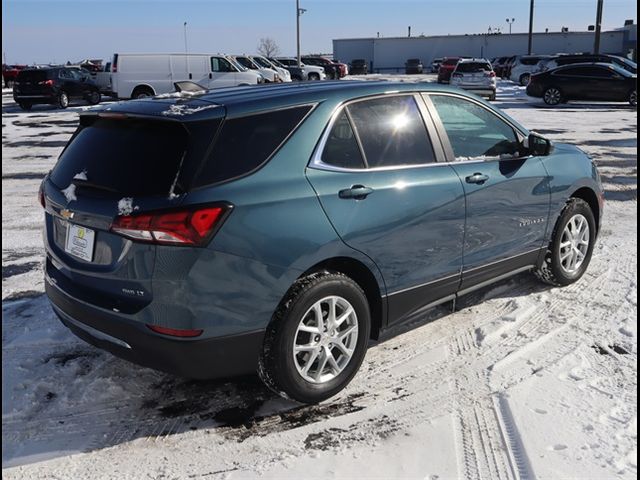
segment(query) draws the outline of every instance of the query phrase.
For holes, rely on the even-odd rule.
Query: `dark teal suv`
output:
[[[192,378],[226,377],[256,372],[274,391],[303,402],[318,402],[339,392],[356,374],[371,338],[377,338],[389,327],[423,315],[428,308],[514,274],[532,269],[545,282],[563,286],[581,278],[589,263],[603,211],[603,192],[596,167],[585,153],[571,145],[551,144],[476,96],[437,85],[378,82],[340,82],[225,88],[205,93],[169,95],[102,106],[81,114],[79,127],[41,187],[41,201],[45,209],[46,290],[56,313],[75,334],[91,343],[137,363]]]

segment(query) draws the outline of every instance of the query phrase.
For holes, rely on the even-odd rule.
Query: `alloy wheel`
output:
[[[586,257],[589,246],[589,225],[587,219],[581,214],[576,214],[569,219],[563,231],[560,243],[560,263],[564,271],[569,274],[575,274],[580,268]]]
[[[293,353],[294,362],[298,372],[306,381],[317,384],[322,384],[333,380],[344,370],[351,360],[358,340],[358,322],[355,310],[347,300],[339,296],[329,296],[315,302],[303,316],[299,324],[294,338]]]
[[[544,94],[544,100],[547,104],[552,105],[557,105],[561,100],[561,92],[556,88],[552,87],[552,88],[547,89]]]

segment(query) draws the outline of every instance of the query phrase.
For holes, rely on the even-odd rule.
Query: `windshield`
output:
[[[248,71],[249,69],[245,67],[233,58],[231,57],[225,57],[231,64],[241,72]]]
[[[275,65],[281,68],[285,68],[285,65],[284,65],[276,59],[270,58],[269,60]]]
[[[632,73],[637,73],[637,64],[631,60],[628,59],[623,57],[617,56],[612,56],[612,59],[617,62],[613,65],[619,65],[624,69]]]
[[[259,65],[265,68],[272,68],[275,66],[273,65],[265,59],[261,57],[253,57],[252,60]]]
[[[631,77],[633,73],[628,70],[617,64],[610,64],[609,66],[617,73],[625,77]]]
[[[249,58],[245,57],[235,57],[236,61],[248,69],[257,69],[257,67],[254,62],[252,62]]]

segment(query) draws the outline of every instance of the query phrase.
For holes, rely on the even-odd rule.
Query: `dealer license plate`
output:
[[[95,231],[78,225],[68,224],[65,251],[88,262],[92,261],[95,237]]]

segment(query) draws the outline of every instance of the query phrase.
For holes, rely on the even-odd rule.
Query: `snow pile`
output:
[[[133,197],[124,197],[118,201],[118,215],[123,216],[127,216],[134,212],[133,211],[138,209],[139,207],[133,205]]]
[[[209,105],[197,107],[191,107],[187,105],[170,105],[168,109],[160,113],[164,115],[181,116],[190,115],[202,111],[210,109],[219,108],[219,105]]]
[[[66,188],[60,191],[64,194],[64,195],[68,203],[72,201],[77,201],[77,198],[75,194],[76,186],[76,185],[72,183]]]

